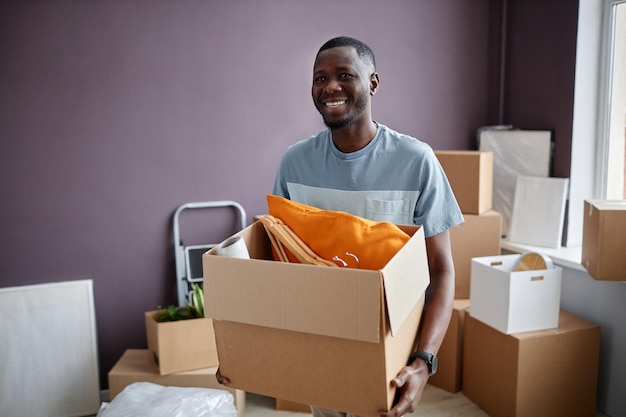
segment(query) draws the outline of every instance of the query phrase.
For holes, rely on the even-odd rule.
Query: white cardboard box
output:
[[[500,256],[480,257],[472,259],[470,295],[471,314],[475,318],[505,334],[548,329],[558,327],[560,303],[562,268],[550,265],[548,269],[514,272],[515,266],[521,255],[502,255]]]

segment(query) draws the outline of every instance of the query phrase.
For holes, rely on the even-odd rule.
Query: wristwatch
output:
[[[426,362],[429,374],[430,377],[435,374],[437,370],[438,364],[438,358],[433,354],[429,352],[423,351],[417,351],[419,352],[414,352],[410,355],[409,360],[409,364],[412,364],[415,360],[417,358],[423,359]]]

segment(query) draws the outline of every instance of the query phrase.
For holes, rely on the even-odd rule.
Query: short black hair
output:
[[[317,54],[318,55],[323,51],[329,49],[337,47],[349,46],[354,47],[358,55],[364,62],[369,63],[376,69],[376,65],[374,53],[368,45],[361,41],[357,39],[351,37],[345,36],[340,36],[329,40],[320,48]]]

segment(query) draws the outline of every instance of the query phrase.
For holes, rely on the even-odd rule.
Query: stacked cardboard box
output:
[[[501,251],[501,228],[502,216],[497,212],[493,210],[489,210],[481,214],[464,214],[465,221],[460,225],[450,229],[450,237],[453,259],[455,270],[455,299],[469,299],[470,295],[471,275],[471,268],[472,258],[479,257],[500,255]]]
[[[428,383],[451,392],[457,392],[461,389],[462,373],[462,359],[464,315],[469,304],[471,276],[471,258],[496,255],[501,254],[502,218],[501,214],[492,209],[493,171],[493,153],[481,151],[434,151],[449,181],[465,220],[463,224],[450,229],[450,239],[455,272],[455,303],[453,313],[449,327],[439,352],[439,367],[436,375],[430,378]]]
[[[594,415],[599,353],[600,327],[560,310],[560,267],[541,273],[528,272],[528,281],[517,282],[515,273],[496,270],[507,266],[511,259],[499,259],[505,266],[496,267],[493,259],[487,264],[474,263],[478,259],[500,258],[501,251],[502,215],[492,210],[493,168],[493,155],[489,152],[459,151],[436,151],[437,156],[449,180],[465,219],[465,223],[450,230],[452,250],[456,273],[455,302],[452,319],[439,353],[440,361],[438,373],[431,378],[429,383],[452,392],[462,389],[465,395],[494,417],[521,417],[541,415],[582,417]],[[593,234],[602,227],[592,221]]]
[[[469,308],[469,299],[454,300],[452,316],[450,323],[443,341],[438,353],[438,369],[436,374],[430,377],[429,384],[453,393],[460,391],[462,387],[462,370],[464,329],[465,321],[465,317]]]
[[[463,372],[463,394],[493,417],[531,417],[540,416],[563,417],[586,417],[595,416],[600,340],[600,327],[561,310],[558,328],[552,329],[510,334],[506,334],[474,318],[471,307],[465,321]]]
[[[462,212],[469,214],[480,214],[492,209],[493,191],[493,151],[444,151],[440,150],[435,153],[447,177]]]
[[[434,151],[448,179],[465,219],[464,223],[451,229],[450,236],[455,273],[455,299],[468,299],[470,294],[471,258],[497,255],[501,253],[502,215],[492,209],[493,171],[493,152],[477,151]]]
[[[245,391],[224,387],[218,383],[215,376],[218,367],[213,367],[184,372],[161,375],[150,360],[148,350],[142,349],[127,349],[108,374],[109,392],[109,398],[111,402],[126,386],[136,382],[150,382],[165,386],[190,387],[217,389],[224,389],[233,394],[238,417],[242,417],[245,409]]]
[[[130,349],[125,352],[108,374],[110,401],[128,385],[137,382],[150,382],[166,386],[191,387],[219,389],[226,389],[234,395],[238,414],[241,415],[245,406],[245,392],[227,388],[217,383],[215,375],[218,368],[218,359],[212,320],[208,318],[198,318],[166,322],[158,322],[157,317],[163,310],[145,312],[145,323],[148,349]]]
[[[521,255],[505,255],[472,259],[470,309],[465,321],[463,364],[463,393],[493,417],[527,417],[540,415],[577,417],[594,416],[599,356],[600,327],[560,310],[561,268],[554,266],[549,258],[535,253]]]

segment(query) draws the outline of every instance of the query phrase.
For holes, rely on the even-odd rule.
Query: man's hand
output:
[[[222,376],[220,371],[219,366],[216,373],[216,378],[219,384],[224,385],[226,385],[230,383],[230,380],[226,377]]]
[[[453,306],[455,285],[454,267],[451,250],[449,232],[447,230],[426,239],[426,245],[430,275],[430,283],[426,291],[426,303],[424,308],[419,337],[415,344],[421,350],[436,353],[441,345],[449,324]],[[400,395],[398,400],[391,410],[381,413],[380,417],[400,417],[415,411],[422,395],[429,377],[427,364],[423,359],[417,358],[414,362],[406,365],[390,383],[396,387]]]
[[[420,360],[414,364],[403,367],[396,377],[391,382],[392,386],[396,387],[400,394],[398,401],[388,412],[381,413],[379,417],[401,417],[416,410],[429,377],[427,368],[424,361]]]

